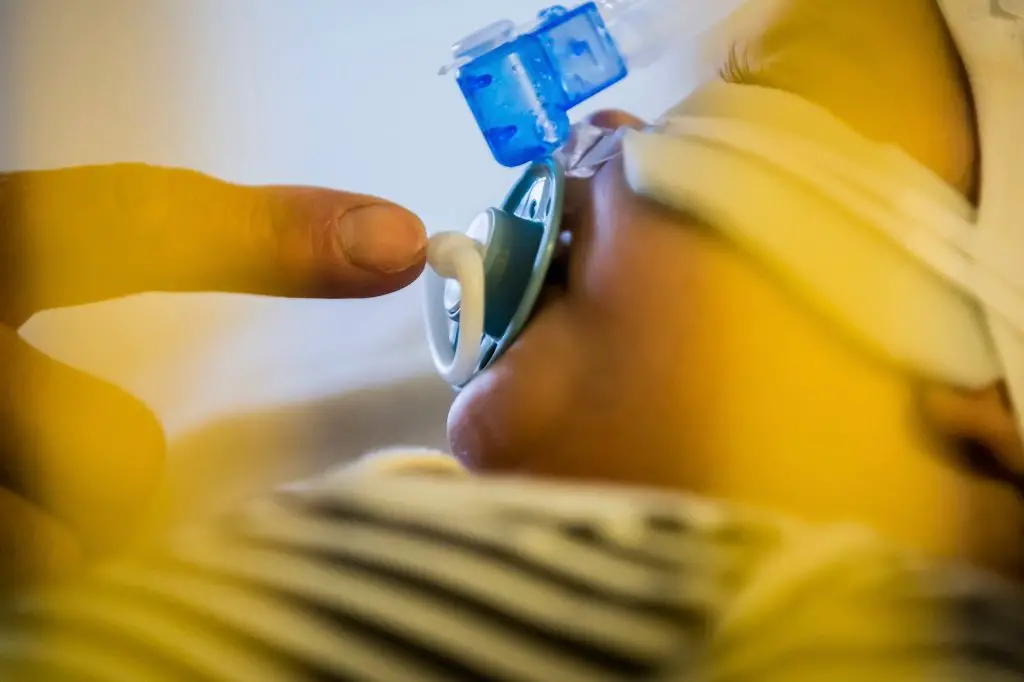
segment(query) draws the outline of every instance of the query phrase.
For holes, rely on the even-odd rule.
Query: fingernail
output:
[[[425,230],[420,220],[412,213],[397,206],[386,204],[372,204],[345,212],[339,221],[335,235],[336,243],[350,263],[362,269],[386,274],[404,271],[423,260],[427,243]]]

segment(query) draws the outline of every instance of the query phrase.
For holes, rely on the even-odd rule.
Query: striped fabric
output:
[[[254,501],[214,526],[177,535],[160,550],[105,566],[82,584],[21,595],[9,608],[0,633],[0,679],[56,682],[289,681],[331,680],[393,682],[484,680],[547,682],[758,680],[1024,679],[1024,625],[1008,591],[937,579],[859,530],[838,528],[816,531],[683,498],[617,489],[570,487],[516,480],[351,478],[332,476]],[[950,615],[953,605],[972,605],[970,637]],[[981,606],[999,604],[988,616]]]

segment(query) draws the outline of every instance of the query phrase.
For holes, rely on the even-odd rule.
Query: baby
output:
[[[184,534],[159,551],[102,567],[86,585],[27,595],[15,605],[6,652],[12,679],[465,680],[797,680],[1024,679],[1024,599],[1012,582],[1019,577],[1024,510],[1012,485],[1024,464],[1013,410],[999,381],[976,391],[929,381],[859,342],[794,282],[722,234],[714,224],[641,198],[630,189],[623,159],[614,159],[572,190],[565,222],[572,243],[533,320],[504,357],[460,392],[448,421],[454,460],[441,453],[391,451],[254,502],[210,529]],[[676,113],[699,117],[738,116],[783,127],[814,128],[818,106],[867,138],[896,145],[971,200],[979,183],[971,92],[942,15],[933,0],[773,0],[737,26],[721,57],[718,78],[691,94]],[[778,96],[793,98],[790,118],[765,122],[773,109],[733,105]],[[641,124],[626,114],[604,111],[591,121],[608,129]],[[952,563],[971,563],[977,571],[953,571]]]

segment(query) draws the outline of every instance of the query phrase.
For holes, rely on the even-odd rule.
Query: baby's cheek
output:
[[[594,180],[589,227],[572,256],[579,266],[579,278],[569,292],[576,307],[591,314],[612,317],[617,324],[623,314],[634,318],[634,309],[655,305],[664,297],[676,298],[684,292],[688,276],[688,253],[692,236],[687,232],[695,223],[686,216],[633,193],[626,180],[621,162],[606,165]]]

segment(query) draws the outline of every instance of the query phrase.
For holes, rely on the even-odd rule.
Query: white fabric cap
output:
[[[962,58],[972,86],[981,148],[981,179],[975,257],[983,269],[991,263],[1008,260],[1016,276],[1015,289],[1019,300],[1024,297],[1024,239],[1024,0],[938,0]],[[986,300],[981,300],[988,313],[987,323],[1003,369],[1003,374],[1018,416],[1020,433],[1024,434],[1024,317],[1003,315]]]

